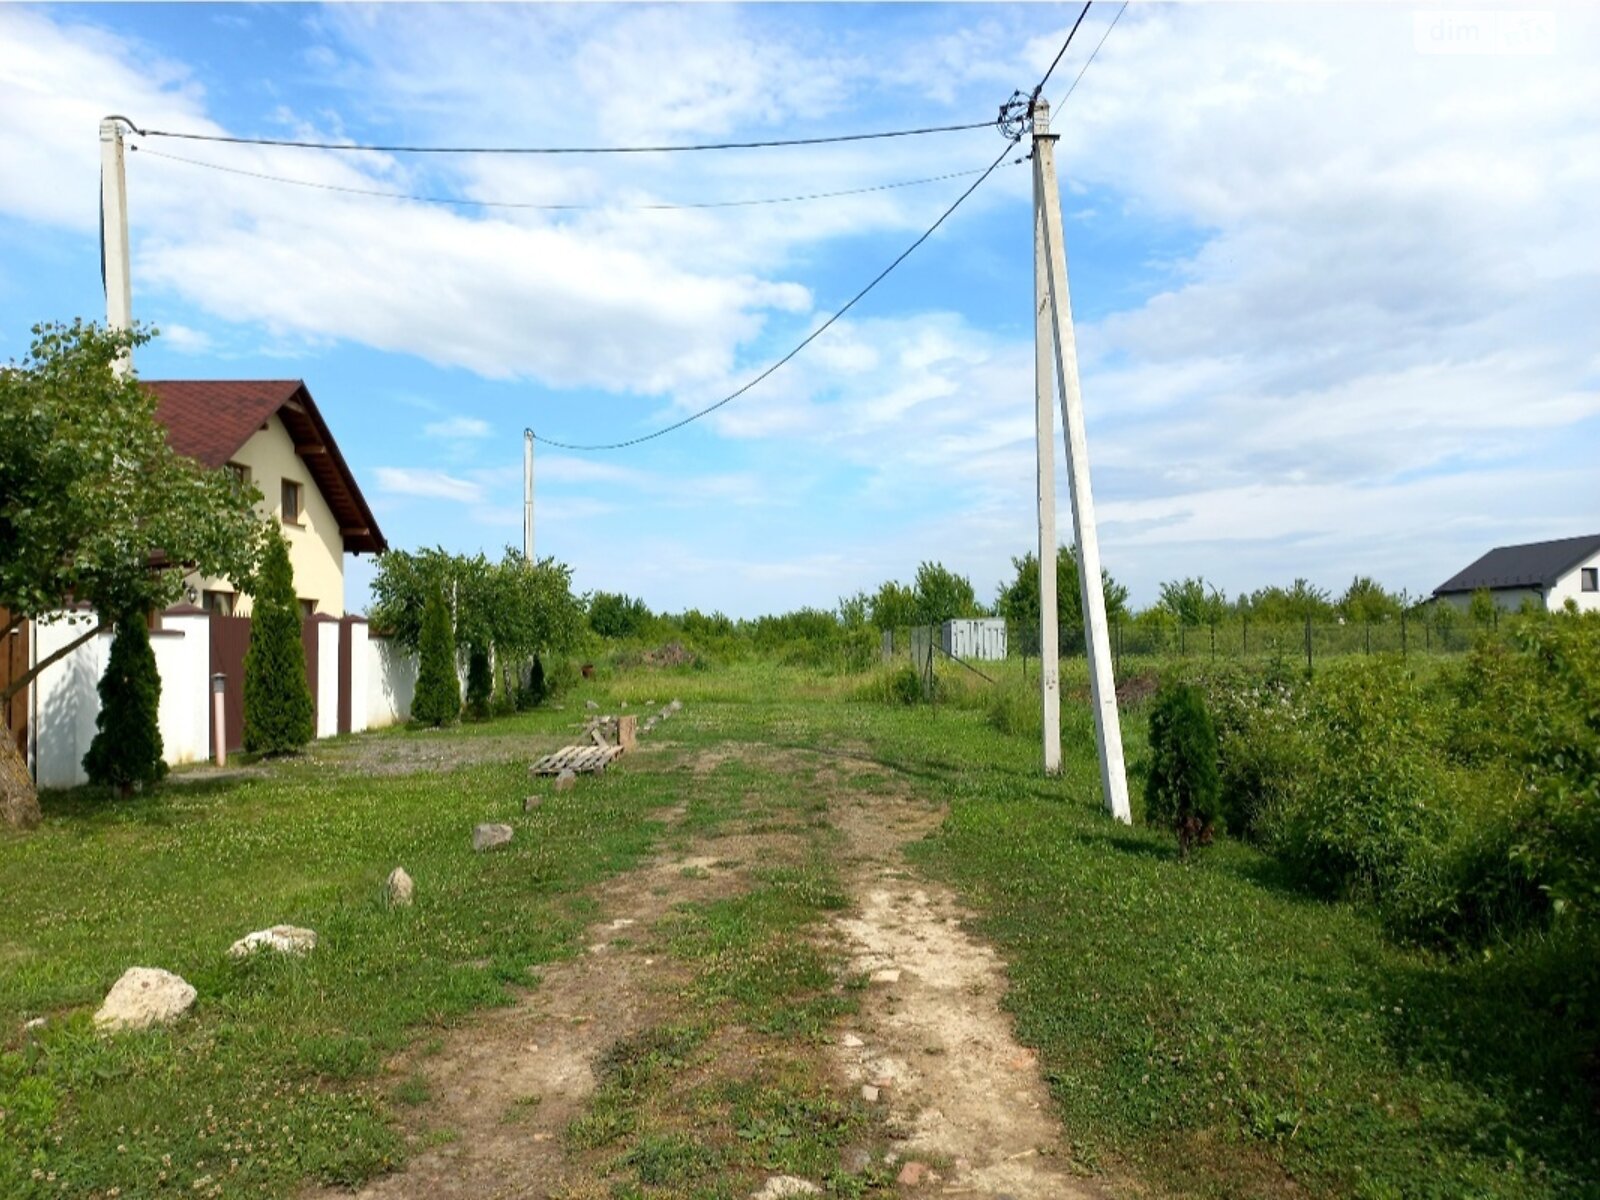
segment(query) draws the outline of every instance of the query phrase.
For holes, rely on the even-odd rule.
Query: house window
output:
[[[1581,573],[1581,591],[1586,592],[1593,592],[1600,591],[1600,568],[1582,568]]]
[[[229,461],[223,466],[234,478],[241,487],[248,487],[251,482],[251,475],[250,468],[245,464]]]
[[[317,603],[315,599],[300,598],[298,602],[299,604],[302,619],[308,619],[315,614]]]
[[[203,594],[203,606],[206,611],[220,615],[227,616],[234,616],[236,597],[233,592],[207,589]]]
[[[299,526],[302,521],[302,484],[285,478],[282,482],[282,521],[286,524]]]

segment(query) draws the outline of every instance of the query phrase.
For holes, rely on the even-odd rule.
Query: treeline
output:
[[[692,609],[679,613],[653,612],[641,598],[599,591],[587,599],[588,628],[597,638],[649,642],[679,640],[722,658],[759,653],[796,664],[866,667],[877,650],[876,632],[934,624],[957,618],[1003,617],[1010,625],[1019,651],[1035,645],[1039,623],[1039,562],[1035,553],[1012,558],[1013,576],[998,585],[992,601],[982,600],[971,579],[933,560],[921,563],[910,581],[886,580],[873,590],[842,597],[833,609],[810,608],[744,620]],[[1215,627],[1234,620],[1265,625],[1381,624],[1399,621],[1403,614],[1445,629],[1464,619],[1454,606],[1386,589],[1371,577],[1357,575],[1339,595],[1298,578],[1287,586],[1271,585],[1233,597],[1200,576],[1163,582],[1155,602],[1142,610],[1130,606],[1128,589],[1102,568],[1102,593],[1109,620],[1145,637],[1143,644],[1165,644],[1180,628]],[[1083,625],[1077,549],[1069,544],[1057,556],[1057,617],[1065,645]],[[1488,623],[1495,611],[1487,593],[1475,597],[1467,619]]]
[[[571,591],[571,568],[550,558],[531,564],[509,546],[498,563],[480,554],[452,554],[439,547],[414,551],[387,551],[379,557],[369,617],[375,630],[390,635],[421,658],[412,719],[434,726],[455,719],[462,711],[457,658],[464,656],[467,664],[466,713],[478,718],[538,704],[577,674],[569,659],[583,648],[587,635],[585,602]]]

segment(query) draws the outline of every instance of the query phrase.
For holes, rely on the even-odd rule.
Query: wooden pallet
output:
[[[624,752],[621,746],[580,745],[565,747],[539,759],[529,768],[532,775],[558,775],[566,769],[577,773],[599,773]]]

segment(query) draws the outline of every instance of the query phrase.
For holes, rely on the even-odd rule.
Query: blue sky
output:
[[[1066,107],[1058,102],[1117,9],[1097,3],[1051,85],[1103,560],[1144,604],[1164,579],[1201,574],[1230,593],[1304,576],[1337,591],[1358,571],[1421,593],[1491,546],[1600,529],[1599,238],[1593,198],[1600,186],[1600,22],[1585,8],[1550,8],[1516,20],[1460,9],[1444,45],[1410,6],[1131,5]],[[985,131],[800,150],[568,159],[356,155],[136,138],[129,165],[135,315],[165,332],[137,361],[147,378],[302,377],[313,391],[392,544],[491,552],[520,541],[521,429],[578,442],[632,437],[723,396],[811,330],[924,229],[969,182],[965,178],[815,203],[661,213],[639,203],[741,199],[867,186],[984,167],[1003,143]],[[117,111],[150,128],[324,140],[426,143],[647,143],[788,137],[984,119],[1050,62],[1078,5],[805,6],[0,6],[0,359],[21,356],[33,321],[103,315],[96,239],[97,119]],[[578,587],[640,593],[655,607],[750,614],[832,602],[936,558],[968,574],[986,597],[1034,540],[1029,168],[1007,164],[890,279],[792,364],[708,421],[614,455],[540,451],[537,549],[574,565]],[[428,205],[296,187],[174,162],[157,154],[347,187],[592,207],[560,212]],[[349,602],[362,606],[371,564],[349,569]]]

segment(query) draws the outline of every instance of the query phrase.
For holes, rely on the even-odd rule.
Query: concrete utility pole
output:
[[[532,429],[524,429],[524,504],[523,527],[524,555],[526,564],[532,565],[534,561],[534,437]]]
[[[1105,807],[1116,820],[1131,824],[1131,819],[1095,521],[1067,274],[1054,152],[1057,137],[1034,122],[1033,155],[1038,213],[1036,220],[1043,233],[1058,388],[1060,397],[1091,687]]]
[[[125,330],[131,327],[131,277],[123,125],[122,118],[109,117],[101,121],[99,132],[101,151],[101,214],[103,274],[106,299],[108,328]],[[131,354],[120,356],[113,368],[119,377],[126,377],[132,368]]]
[[[1054,351],[1047,260],[1042,213],[1043,203],[1038,174],[1034,175],[1036,352],[1035,371],[1040,641],[1039,648],[1044,772],[1050,776],[1061,771],[1061,749],[1059,695],[1059,648],[1056,565],[1057,547],[1052,406],[1054,399],[1053,359]],[[1049,104],[1041,99],[1034,105],[1034,135],[1049,134]]]

